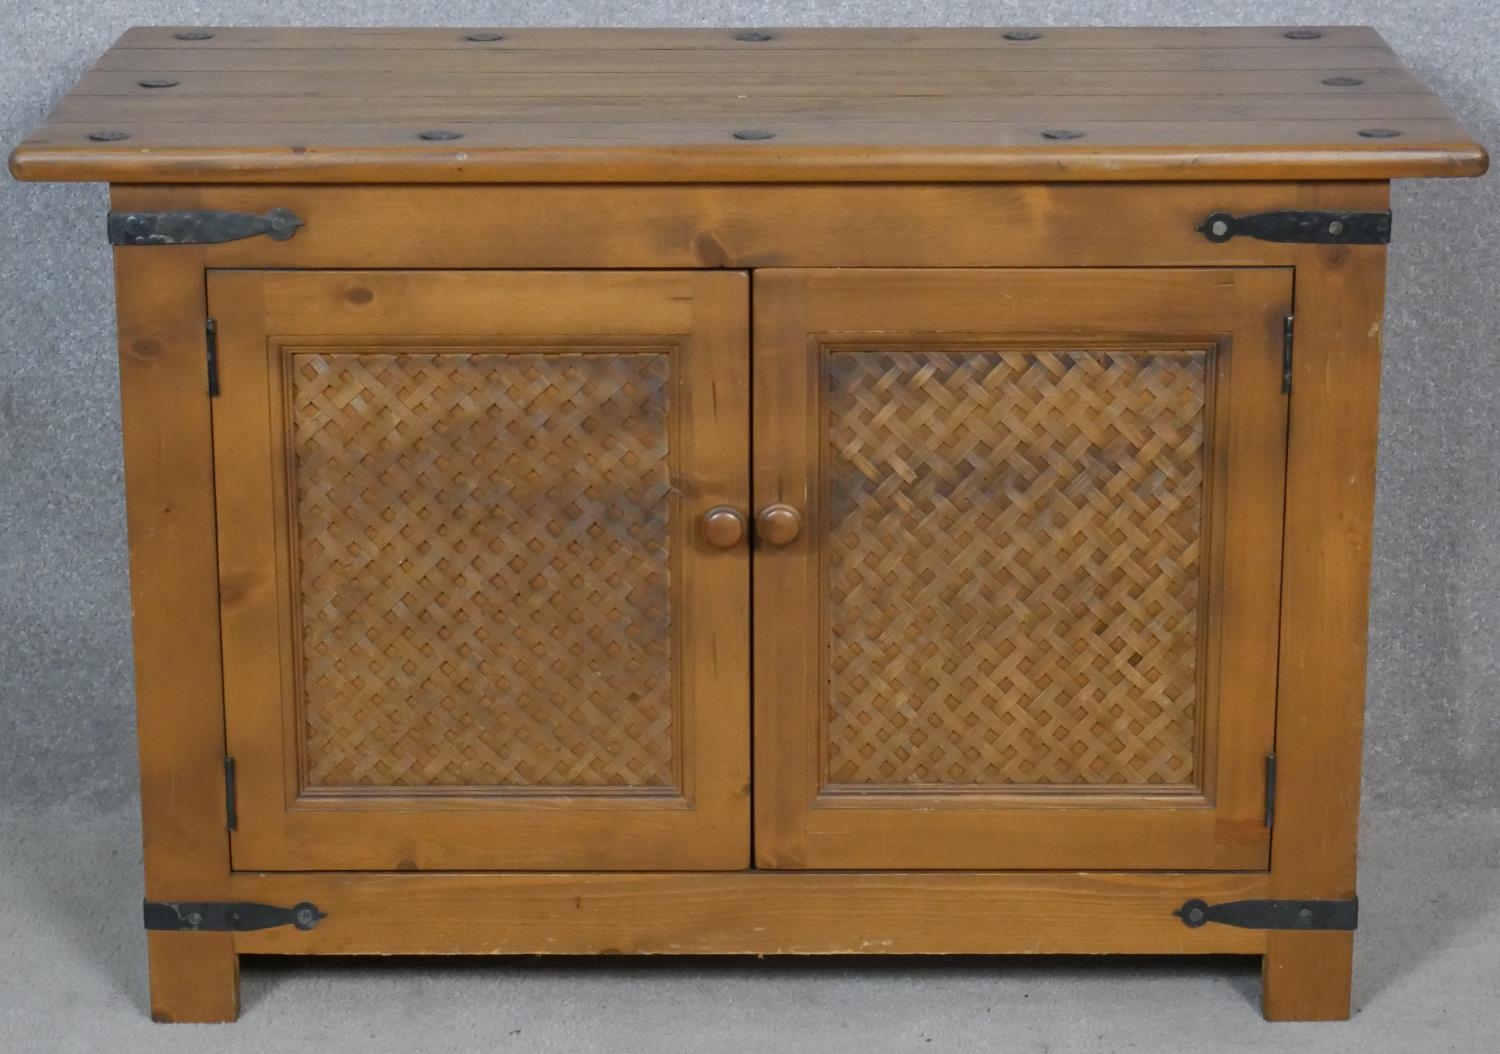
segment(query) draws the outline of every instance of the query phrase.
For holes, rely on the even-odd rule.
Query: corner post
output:
[[[1272,897],[1346,899],[1355,895],[1366,646],[1386,249],[1379,245],[1308,246],[1295,271],[1296,334],[1291,397],[1276,748],[1278,768],[1271,870]],[[1351,932],[1270,932],[1263,962],[1263,1012],[1268,1020],[1344,1020],[1350,1015],[1353,937]],[[1388,202],[1388,185],[1381,185],[1378,197]]]
[[[206,380],[204,336],[205,300],[204,256],[200,247],[152,247],[115,248],[122,423],[136,679],[146,899],[200,901],[228,898],[230,865],[223,768],[224,739],[210,405]],[[149,932],[151,1014],[157,1021],[214,1022],[234,1020],[238,1012],[238,962],[232,933]],[[128,187],[112,188],[112,208],[130,210],[141,192]]]

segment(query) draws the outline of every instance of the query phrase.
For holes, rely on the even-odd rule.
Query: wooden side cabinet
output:
[[[240,953],[1236,953],[1263,956],[1268,1018],[1344,1018],[1349,1012],[1369,544],[1389,179],[1482,173],[1486,155],[1369,29],[941,30],[277,30],[178,28],[130,30],[10,159],[17,178],[112,183],[153,1014],[164,1021],[233,1019]]]

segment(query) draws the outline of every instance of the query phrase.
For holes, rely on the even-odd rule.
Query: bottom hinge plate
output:
[[[1172,913],[1188,927],[1195,928],[1211,923],[1254,929],[1309,931],[1351,931],[1357,929],[1358,899],[1354,897],[1346,900],[1314,900],[1274,899],[1234,901],[1211,905],[1200,899],[1190,899]]]
[[[290,925],[302,930],[312,930],[327,915],[310,902],[303,902],[289,908],[250,902],[146,902],[144,906],[144,923],[147,930],[174,931],[235,932],[267,929]]]

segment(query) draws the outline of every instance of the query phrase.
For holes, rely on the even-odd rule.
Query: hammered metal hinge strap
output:
[[[267,929],[290,925],[304,931],[314,929],[326,915],[312,903],[304,902],[288,908],[256,903],[196,902],[156,902],[146,901],[144,905],[144,922],[146,930],[220,932],[235,932]]]
[[[1237,217],[1225,212],[1213,212],[1195,229],[1212,242],[1223,243],[1238,235],[1270,242],[1320,244],[1387,244],[1391,241],[1392,212],[1353,212],[1277,211]]]
[[[264,235],[280,242],[291,238],[305,222],[287,209],[276,208],[263,215],[221,211],[134,212],[111,212],[108,216],[108,236],[111,244],[122,246],[162,246],[223,243]]]
[[[1351,931],[1357,928],[1358,898],[1343,900],[1244,900],[1211,905],[1200,899],[1190,899],[1172,913],[1188,927],[1197,928],[1209,923],[1214,923],[1252,929],[1318,931]]]

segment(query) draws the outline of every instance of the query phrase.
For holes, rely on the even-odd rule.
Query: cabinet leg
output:
[[[231,933],[149,932],[148,944],[151,1017],[157,1022],[212,1023],[235,1021],[239,1011],[239,964]]]
[[[1287,933],[1269,933],[1269,943],[1263,959],[1262,996],[1263,1016],[1270,1021],[1343,1021],[1350,1017],[1353,949],[1353,934],[1348,932]]]

